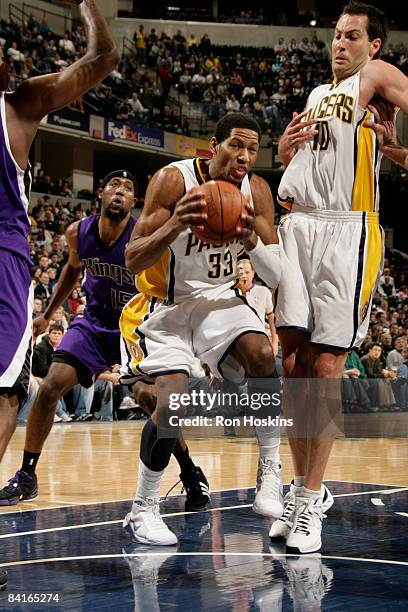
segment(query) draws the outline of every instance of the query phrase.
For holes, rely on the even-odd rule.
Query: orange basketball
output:
[[[205,194],[206,206],[204,210],[207,214],[207,219],[201,222],[205,229],[198,229],[193,226],[191,228],[194,234],[198,236],[202,241],[213,243],[223,243],[234,239],[237,235],[237,225],[243,227],[244,223],[241,219],[242,212],[246,210],[248,205],[245,197],[237,187],[228,182],[220,180],[212,180],[200,186],[199,190]]]

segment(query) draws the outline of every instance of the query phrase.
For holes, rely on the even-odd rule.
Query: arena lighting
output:
[[[310,26],[314,27],[318,24],[317,23],[316,19],[312,19],[310,22]]]
[[[166,10],[180,11],[181,9],[180,7],[176,7],[170,6],[166,8],[168,9]]]

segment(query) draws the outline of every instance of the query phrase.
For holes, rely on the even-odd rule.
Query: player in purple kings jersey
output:
[[[21,500],[35,499],[38,493],[35,468],[43,446],[51,429],[58,400],[77,384],[90,387],[98,376],[121,362],[119,320],[121,308],[135,294],[134,276],[126,270],[124,256],[125,248],[130,239],[136,220],[131,214],[137,191],[137,182],[128,171],[119,170],[106,175],[99,193],[101,200],[101,214],[90,216],[67,227],[66,237],[69,248],[69,256],[44,314],[36,318],[33,323],[34,338],[45,331],[56,309],[60,307],[77,285],[82,269],[85,270],[83,286],[88,301],[83,316],[75,319],[54,354],[51,366],[41,385],[28,419],[24,455],[22,467],[8,485],[0,491],[0,505],[15,505]]]
[[[121,362],[119,320],[122,308],[136,293],[134,277],[125,267],[125,249],[131,237],[136,221],[131,214],[137,192],[137,182],[129,171],[117,170],[110,173],[104,178],[100,192],[101,202],[101,214],[91,216],[69,226],[66,233],[69,250],[69,258],[44,314],[34,319],[34,337],[46,330],[53,315],[76,286],[82,269],[86,271],[82,286],[86,293],[87,303],[83,317],[75,318],[54,354],[50,369],[42,384],[29,416],[22,467],[0,492],[0,505],[16,505],[20,501],[34,499],[39,495],[35,470],[40,454],[51,429],[58,400],[78,383],[86,387],[91,386],[98,375],[111,376],[112,382],[119,383],[119,373],[106,374],[109,369]],[[174,453],[181,468],[183,482],[187,491],[188,510],[198,510],[208,503],[210,496],[202,491],[202,481],[208,488],[208,483],[199,467],[195,466],[190,457],[185,441],[181,436]],[[149,400],[154,403],[154,394],[141,388],[139,398],[144,410],[150,414],[154,408],[149,409]]]
[[[31,358],[31,287],[29,250],[27,240],[30,227],[27,213],[29,193],[31,183],[28,158],[29,151],[42,118],[49,113],[67,105],[95,86],[112,71],[120,59],[114,42],[96,0],[68,0],[71,4],[79,5],[87,40],[87,51],[85,55],[65,70],[57,73],[43,75],[25,80],[14,93],[6,93],[9,81],[9,74],[0,48],[0,288],[0,462],[16,426],[16,416],[20,401],[27,391]],[[7,574],[0,568],[0,589],[5,588]]]

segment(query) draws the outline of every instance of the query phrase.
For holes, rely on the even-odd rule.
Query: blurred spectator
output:
[[[408,411],[408,350],[406,347],[404,351],[404,362],[398,367],[397,374],[397,378],[394,384],[394,392],[396,396],[398,406],[404,411]]]
[[[68,316],[65,312],[61,306],[60,308],[56,309],[53,318],[54,322],[58,325],[62,326],[64,330],[64,334],[66,332],[69,326]],[[78,307],[77,309],[77,314],[78,312]]]
[[[39,277],[38,283],[34,291],[34,297],[42,300],[43,304],[47,304],[51,295],[51,292],[49,284],[49,275],[47,271],[42,271]]]
[[[375,412],[376,410],[372,407],[368,393],[370,386],[364,366],[357,353],[352,350],[348,355],[344,368],[342,385],[343,393],[343,401],[345,412]]]
[[[12,41],[11,45],[7,51],[7,54],[11,61],[16,62],[24,62],[25,58],[24,54],[20,51],[18,50],[16,41]]]
[[[76,50],[75,49],[74,43],[72,41],[70,37],[70,33],[71,32],[67,31],[64,34],[62,39],[60,39],[59,43],[59,47],[62,52],[67,56],[71,56],[75,54]]]
[[[395,290],[395,284],[394,277],[390,276],[390,272],[389,268],[384,268],[384,274],[381,276],[378,290],[381,295],[388,297],[395,295],[396,291]]]
[[[129,105],[131,109],[131,113],[134,118],[143,118],[144,113],[149,112],[143,106],[141,102],[137,93],[133,91],[132,97],[128,102]]]
[[[146,62],[146,36],[143,25],[140,25],[138,30],[135,31],[133,38],[135,44],[137,55],[138,61],[143,64]]]
[[[397,371],[399,367],[404,363],[405,357],[405,350],[407,346],[407,338],[402,336],[394,339],[394,349],[389,352],[386,361],[386,365],[388,370],[392,370]]]
[[[382,350],[380,344],[373,343],[368,350],[368,353],[362,357],[361,361],[367,374],[370,385],[369,393],[373,410],[378,409],[389,410],[393,410],[397,409],[394,395],[390,383],[392,379],[396,378],[396,373],[385,370],[382,366],[380,358]]]
[[[74,289],[71,294],[67,301],[70,313],[74,315],[76,314],[79,306],[83,303],[78,289]]]
[[[32,317],[34,318],[41,315],[43,311],[43,304],[42,299],[38,298],[34,298],[33,303],[33,310]]]

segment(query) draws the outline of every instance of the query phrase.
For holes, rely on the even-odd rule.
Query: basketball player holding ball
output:
[[[277,287],[281,272],[280,250],[274,224],[274,206],[270,188],[264,180],[250,171],[259,151],[260,129],[256,121],[240,113],[230,113],[220,120],[210,142],[211,160],[188,159],[172,163],[158,171],[149,184],[143,210],[126,251],[126,267],[137,276],[136,283],[140,294],[131,300],[122,312],[121,329],[126,347],[127,362],[122,366],[122,383],[136,383],[138,379],[156,384],[157,406],[142,431],[137,492],[131,509],[123,523],[136,540],[146,544],[169,545],[177,543],[177,537],[163,521],[158,510],[160,479],[174,449],[176,437],[162,437],[157,426],[168,418],[170,394],[188,393],[188,380],[197,357],[207,364],[216,376],[239,382],[246,376],[251,378],[249,392],[265,392],[275,371],[273,351],[261,320],[234,288],[236,278],[235,261],[242,248],[246,250],[258,275],[272,288]],[[279,466],[279,432],[270,428],[256,428],[261,458],[254,510],[277,518],[283,511]],[[216,178],[236,186],[246,200],[231,238],[214,244],[215,235],[203,242],[197,234],[208,236],[210,231],[208,188],[201,190],[199,186]],[[226,189],[221,187],[221,200],[225,197]],[[218,196],[215,207],[220,210]]]

